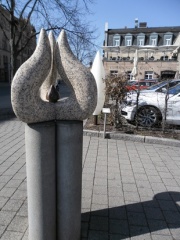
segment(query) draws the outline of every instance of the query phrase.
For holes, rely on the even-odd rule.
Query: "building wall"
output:
[[[140,61],[142,62],[138,62],[138,73],[136,77],[137,80],[144,79],[145,79],[145,73],[151,71],[149,72],[153,72],[153,79],[159,79],[161,75],[162,71],[174,71],[176,75],[177,70],[179,72],[178,64],[175,61],[170,63],[169,61],[164,61],[148,62]],[[117,71],[117,74],[124,74],[128,72],[131,72],[133,68],[133,61],[127,61],[117,62],[113,61],[111,62],[104,61],[104,66],[106,74],[107,75],[114,71]]]
[[[105,29],[105,40],[104,55],[103,59],[106,75],[113,73],[123,74],[132,71],[134,65],[133,63],[136,49],[138,49],[138,56],[137,71],[136,80],[145,79],[146,72],[153,72],[153,78],[157,79],[165,77],[165,71],[171,75],[171,72],[176,78],[180,78],[180,47],[178,50],[177,46],[180,46],[180,27],[164,27],[160,28],[156,27],[157,28],[135,28],[127,29],[129,28],[121,29]],[[150,46],[150,35],[155,32],[156,32],[158,36],[157,47],[155,50],[152,48],[141,50],[137,44],[137,37],[140,33],[145,35],[144,49],[146,45]],[[172,36],[172,40],[171,45],[164,45],[164,35],[171,32]],[[132,46],[125,46],[125,37],[128,33],[132,35]],[[120,35],[120,39],[119,46],[110,47],[114,45],[113,38],[116,35]]]
[[[4,29],[2,30],[0,26],[0,82],[11,82],[10,75],[10,47],[9,43],[10,35],[10,27],[8,23],[3,16],[3,14],[6,15],[7,18],[9,18],[8,14],[0,5],[0,25],[4,27],[2,28]],[[18,57],[17,62],[17,68],[26,60],[31,56],[35,49],[36,45],[36,38],[34,37],[29,43],[26,48],[22,51]],[[24,31],[23,36],[20,45],[21,47],[23,39],[24,39],[33,31],[31,30],[35,31],[34,27],[30,25],[28,25],[25,32]],[[3,30],[6,32],[8,39],[4,36]],[[21,21],[26,21],[25,19]]]

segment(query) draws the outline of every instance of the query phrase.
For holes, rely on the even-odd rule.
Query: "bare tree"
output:
[[[113,125],[117,128],[122,124],[121,111],[121,105],[123,101],[126,96],[127,92],[127,87],[126,89],[127,83],[127,75],[109,75],[105,77],[106,87],[106,105],[110,104],[111,112],[110,120],[112,125]]]
[[[97,37],[95,34],[94,30],[92,31],[87,32],[86,29],[91,27],[87,26],[83,26],[79,27],[79,31],[78,29],[74,29],[76,30],[74,31],[79,33],[77,34],[70,32],[68,34],[69,43],[70,43],[72,51],[79,60],[81,62],[86,65],[89,65],[93,60],[97,50],[97,46],[94,44],[91,43],[94,42]]]
[[[8,31],[4,29],[4,25],[0,23],[0,27],[7,41],[9,41],[11,54],[11,79],[13,78],[14,74],[17,69],[17,59],[20,54],[27,46],[30,42],[39,32],[42,27],[47,31],[52,30],[57,34],[59,34],[60,30],[64,29],[71,34],[71,39],[74,36],[75,39],[79,38],[82,45],[81,50],[85,49],[86,54],[91,51],[90,42],[95,39],[93,35],[95,31],[89,25],[85,20],[85,14],[90,14],[89,7],[93,2],[93,0],[82,0],[84,1],[76,0],[25,0],[2,0],[0,4],[0,14],[7,23],[9,27]],[[84,56],[81,53],[80,61],[83,61]],[[73,43],[72,39],[70,43]]]

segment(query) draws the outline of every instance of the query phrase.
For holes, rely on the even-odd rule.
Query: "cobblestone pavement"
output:
[[[82,205],[82,235],[81,240],[118,240],[122,239],[169,240],[180,240],[180,149],[176,147],[118,140],[110,140],[99,138],[84,136],[83,159]],[[25,151],[24,132],[24,123],[15,120],[0,121],[0,240],[28,240],[28,235],[27,203],[26,180]]]

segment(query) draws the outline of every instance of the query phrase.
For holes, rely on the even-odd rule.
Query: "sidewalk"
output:
[[[121,140],[106,139],[88,136],[84,136],[83,156],[82,209],[82,235],[81,240],[118,240],[123,239],[140,240],[180,240],[180,148],[171,146]],[[24,136],[24,124],[16,120],[12,120],[0,121],[0,240],[28,240],[27,202],[26,181],[25,149]]]

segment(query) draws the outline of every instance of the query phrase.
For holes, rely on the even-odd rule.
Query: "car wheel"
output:
[[[147,127],[151,127],[159,123],[161,119],[161,115],[159,111],[155,108],[150,106],[144,106],[146,107],[141,107],[138,111],[138,113],[136,117],[136,120],[140,126]]]

